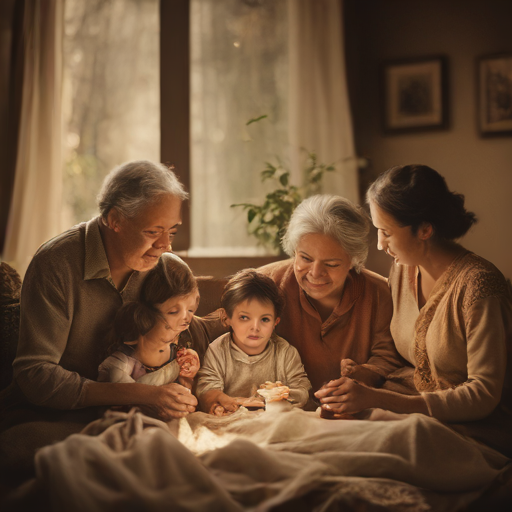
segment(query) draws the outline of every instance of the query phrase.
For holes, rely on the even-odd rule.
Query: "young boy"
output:
[[[257,402],[257,389],[267,382],[266,388],[274,387],[272,383],[277,383],[277,391],[284,391],[284,397],[289,392],[289,400],[295,405],[302,407],[308,402],[310,384],[298,353],[287,341],[275,335],[274,328],[279,322],[284,303],[283,299],[274,281],[252,269],[246,269],[237,273],[226,285],[221,301],[227,324],[231,328],[230,332],[219,337],[210,345],[206,353],[203,365],[198,374],[197,396],[203,410],[219,415],[235,412],[240,404],[249,403],[242,398],[255,397]]]

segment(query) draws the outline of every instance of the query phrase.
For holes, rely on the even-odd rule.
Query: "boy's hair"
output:
[[[284,307],[284,298],[274,281],[269,277],[258,272],[254,269],[246,269],[238,272],[229,280],[225,287],[221,300],[221,307],[225,310],[228,317],[231,318],[237,305],[247,300],[251,300],[255,299],[262,303],[271,302],[274,308],[276,318],[280,317]]]
[[[177,256],[171,253],[164,253],[160,258],[156,266],[148,272],[141,288],[140,295],[140,301],[150,307],[154,307],[157,304],[161,304],[173,297],[184,296],[189,294],[198,289],[197,281],[191,270],[186,263]]]

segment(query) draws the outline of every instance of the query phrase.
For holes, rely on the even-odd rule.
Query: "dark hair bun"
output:
[[[382,173],[370,187],[367,193],[367,201],[372,202],[391,215],[403,226],[410,226],[415,233],[423,222],[429,223],[433,226],[436,237],[447,240],[454,240],[463,236],[477,220],[475,214],[466,210],[464,206],[464,196],[449,190],[445,180],[438,172],[428,166],[420,165],[406,165],[393,167]]]

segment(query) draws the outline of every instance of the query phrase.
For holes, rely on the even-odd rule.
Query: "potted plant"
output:
[[[315,152],[307,152],[306,163],[304,174],[304,184],[299,187],[290,183],[290,171],[279,162],[275,165],[269,162],[265,163],[266,167],[261,172],[261,181],[273,180],[277,187],[267,194],[262,204],[244,203],[234,204],[230,207],[241,207],[247,211],[248,231],[258,239],[259,243],[274,250],[281,251],[281,240],[293,211],[303,199],[319,192],[321,183],[324,173],[336,171],[333,164],[328,165],[318,162]]]

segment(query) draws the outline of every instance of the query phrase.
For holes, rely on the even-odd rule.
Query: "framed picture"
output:
[[[446,58],[442,56],[437,56],[408,60],[396,61],[385,63],[383,67],[384,115],[384,132],[389,133],[399,133],[446,128],[448,124],[447,95],[447,67]]]
[[[482,135],[512,135],[512,54],[502,54],[498,55],[484,56],[478,59],[477,72],[478,78],[478,108],[479,128]]]

